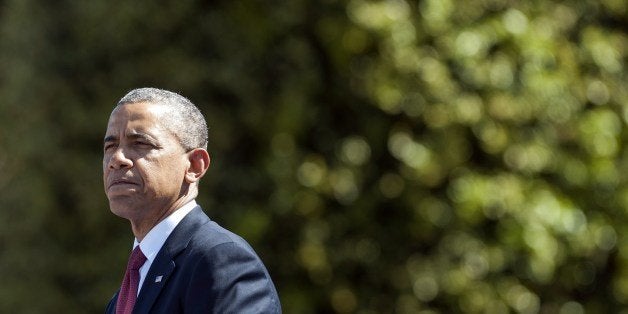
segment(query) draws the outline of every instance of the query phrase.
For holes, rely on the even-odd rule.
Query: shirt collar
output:
[[[133,248],[134,248],[139,244],[142,251],[151,264],[168,237],[183,218],[198,205],[194,200],[192,200],[175,211],[151,229],[140,243],[135,238]]]

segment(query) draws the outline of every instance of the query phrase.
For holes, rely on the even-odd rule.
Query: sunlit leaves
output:
[[[625,97],[625,78],[618,80],[617,72],[624,68],[626,35],[595,25],[577,24],[584,9],[599,8],[593,4],[572,5],[543,3],[535,7],[524,3],[510,6],[501,1],[477,1],[472,4],[449,1],[422,1],[408,13],[389,15],[386,10],[397,5],[396,1],[352,2],[348,7],[348,14],[356,24],[379,33],[381,58],[370,63],[365,87],[374,104],[392,117],[406,115],[421,131],[417,132],[403,123],[392,128],[387,139],[388,151],[399,163],[399,174],[388,172],[377,181],[383,195],[390,198],[408,193],[413,181],[429,188],[443,183],[447,188],[447,197],[431,196],[415,205],[417,216],[437,227],[456,226],[479,233],[480,226],[495,224],[496,238],[475,238],[480,245],[471,250],[475,257],[450,264],[428,262],[440,258],[436,255],[417,255],[408,260],[413,262],[412,292],[420,304],[445,299],[443,294],[465,295],[458,306],[472,312],[512,310],[533,313],[543,308],[543,298],[523,282],[512,283],[498,295],[476,285],[478,296],[464,289],[473,278],[482,278],[488,269],[481,265],[501,265],[495,270],[514,269],[518,276],[542,285],[561,284],[558,275],[573,256],[592,258],[596,251],[613,251],[619,237],[607,219],[592,219],[592,205],[605,207],[599,202],[588,202],[568,191],[573,188],[616,187],[623,181],[616,160],[622,151],[621,136],[627,109],[614,107]],[[583,311],[579,302],[566,301],[552,306],[561,311]],[[456,246],[443,239],[440,253],[455,250]],[[618,3],[611,1],[602,5],[617,9]],[[525,250],[528,255],[519,255],[515,247]],[[404,306],[413,308],[406,298],[402,298]],[[546,178],[547,174],[559,177],[561,181]],[[455,242],[474,238],[468,234]],[[584,286],[592,283],[591,279],[581,281]]]

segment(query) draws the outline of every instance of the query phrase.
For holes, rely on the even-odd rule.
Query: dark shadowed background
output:
[[[127,222],[111,214],[102,188],[102,141],[109,113],[119,98],[134,87],[154,86],[178,92],[199,106],[209,122],[212,165],[202,184],[199,202],[214,220],[245,237],[263,258],[275,282],[286,313],[617,313],[628,308],[628,98],[626,65],[628,52],[628,6],[625,0],[521,1],[497,0],[433,0],[147,1],[58,1],[0,0],[0,313],[100,313],[120,283],[133,236]]]

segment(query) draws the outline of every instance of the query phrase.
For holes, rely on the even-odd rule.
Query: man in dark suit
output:
[[[207,126],[204,118],[196,106],[178,94],[154,88],[144,88],[131,91],[120,100],[110,116],[104,141],[103,174],[105,192],[113,213],[130,221],[135,238],[133,249],[121,287],[106,307],[106,313],[282,313],[277,292],[265,267],[251,247],[241,238],[210,220],[195,202],[199,182],[209,167],[210,159],[207,149]]]

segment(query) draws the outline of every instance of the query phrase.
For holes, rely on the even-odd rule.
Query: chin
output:
[[[129,219],[131,215],[128,214],[130,214],[128,211],[117,208],[110,206],[110,211],[117,216],[122,218]]]
[[[114,200],[110,200],[109,203],[110,211],[117,216],[127,219],[131,219],[135,216],[137,216],[137,213],[133,206],[128,206],[130,205],[123,202],[118,201]]]

